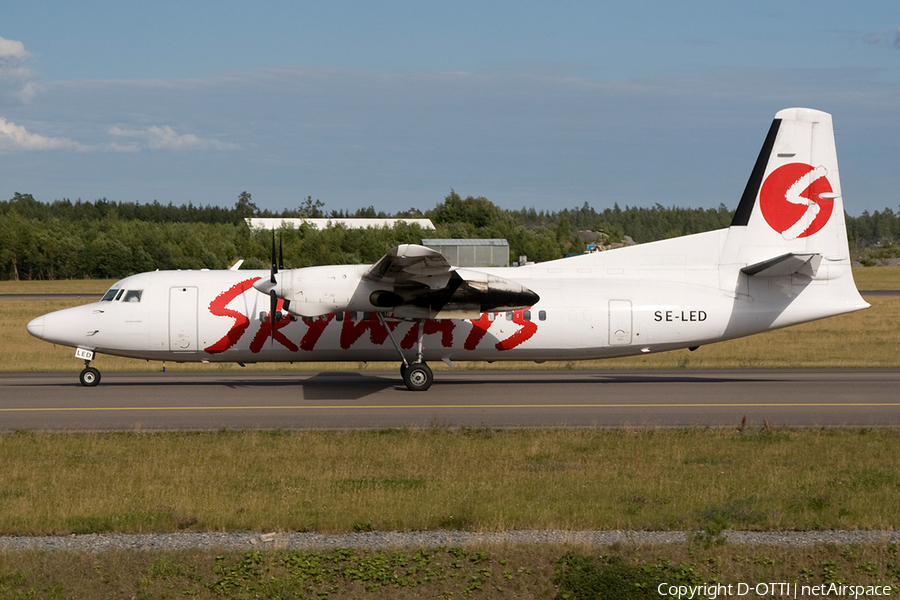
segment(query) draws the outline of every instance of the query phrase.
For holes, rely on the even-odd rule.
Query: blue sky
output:
[[[833,113],[846,211],[856,214],[900,205],[900,9],[895,0],[864,3],[828,2],[455,2],[92,2],[89,6],[36,0],[5,6],[0,24],[0,199],[27,192],[40,200],[71,199],[232,205],[245,189],[262,208],[296,207],[308,195],[322,200],[328,210],[372,206],[379,210],[430,209],[450,192],[486,197],[505,208],[531,207],[552,210],[589,203],[597,209],[619,205],[735,207],[773,115],[781,108],[804,105]]]

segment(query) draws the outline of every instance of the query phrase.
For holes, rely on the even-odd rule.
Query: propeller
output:
[[[274,284],[278,283],[275,276],[280,270],[284,270],[283,249],[282,239],[279,235],[278,255],[276,263],[275,238],[275,232],[273,228],[272,234],[270,265],[270,282]],[[270,303],[269,320],[271,342],[274,346],[275,325],[278,301],[278,297],[274,288],[269,290]],[[286,310],[289,305],[289,301],[285,300],[283,305]]]
[[[271,251],[270,274],[270,282],[274,285],[276,282],[275,276],[278,272],[278,265],[276,264],[275,241],[275,233],[273,228],[272,233]]]
[[[277,307],[278,298],[274,289],[269,292],[270,300],[269,322],[270,330],[270,341],[272,345],[274,345],[275,323],[275,319]]]
[[[270,342],[274,346],[275,320],[278,298],[274,288],[269,291],[270,303],[269,319],[270,335]],[[271,249],[270,272],[270,282],[275,285],[276,281],[275,275],[278,273],[278,263],[276,263],[275,242],[275,232],[273,228],[272,233]],[[281,263],[283,269],[283,260],[277,261]]]
[[[268,284],[264,279],[254,282],[253,287],[259,291],[268,295],[270,299],[270,307],[268,320],[271,341],[274,346],[275,329],[275,325],[278,314],[278,304],[279,298],[276,291],[278,282],[276,276],[280,269],[284,270],[283,251],[283,247],[280,238],[278,256],[276,256],[275,237],[275,232],[273,228],[272,233],[270,263],[270,275]],[[289,300],[284,300],[283,307],[287,310],[289,304]]]

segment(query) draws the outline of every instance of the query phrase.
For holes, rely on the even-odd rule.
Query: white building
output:
[[[509,267],[509,242],[505,239],[422,239],[422,245],[440,252],[451,265],[459,267]]]
[[[433,223],[428,219],[401,218],[397,219],[373,218],[247,218],[243,219],[251,229],[259,229],[268,230],[279,229],[285,226],[297,228],[304,223],[311,225],[317,229],[325,229],[331,226],[340,225],[348,229],[362,229],[370,227],[377,228],[392,227],[397,223],[403,223],[419,225],[423,229],[435,230]]]

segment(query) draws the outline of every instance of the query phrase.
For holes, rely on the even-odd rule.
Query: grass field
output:
[[[898,592],[898,547],[882,545],[794,548],[687,545],[659,546],[616,546],[596,551],[574,548],[540,547],[490,547],[478,548],[398,549],[375,552],[347,550],[312,551],[178,552],[80,554],[64,553],[0,553],[0,597],[66,599],[132,598],[142,600],[184,597],[203,599],[298,598],[440,599],[469,598],[498,599],[601,598],[606,599],[669,598],[658,593],[660,587],[719,583],[733,588],[730,595],[703,593],[693,598],[733,597],[762,598],[794,597],[785,593],[756,594],[756,585],[783,582],[811,587],[837,583],[856,586],[891,585],[890,597]],[[739,597],[736,593],[741,582],[753,590]],[[798,594],[799,598],[822,597],[826,594]],[[770,592],[782,591],[772,586]]]
[[[731,545],[723,529],[898,528],[900,519],[896,509],[900,484],[900,429],[879,429],[489,430],[434,429],[361,432],[250,432],[69,434],[15,433],[0,436],[4,467],[0,475],[0,534],[133,532],[247,529],[259,531],[363,531],[371,529],[675,529],[693,531],[688,543],[657,546],[624,543],[598,549],[549,545],[416,549],[292,551],[288,550],[78,553],[0,551],[0,598],[358,598],[658,598],[658,584],[682,585],[792,582],[801,585],[892,585],[891,596],[900,589],[900,546],[889,544],[792,548]]]
[[[852,269],[854,280],[859,290],[900,290],[900,268],[896,267],[856,267]]]
[[[229,530],[343,532],[363,529],[390,530],[623,529],[664,530],[741,528],[750,530],[893,529],[900,527],[900,458],[898,429],[778,429],[464,430],[438,428],[363,432],[261,432],[58,434],[25,432],[0,436],[0,455],[5,459],[0,481],[0,535]]]

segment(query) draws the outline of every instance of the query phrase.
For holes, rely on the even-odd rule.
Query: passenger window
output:
[[[523,313],[523,317],[524,321],[531,321],[531,311],[529,310],[524,310]]]
[[[121,290],[117,289],[111,289],[102,297],[101,301],[105,302],[109,301],[113,301],[115,299],[116,295]]]
[[[341,312],[337,312],[335,315],[335,320],[339,322],[342,322],[344,317],[344,313],[342,310]]]
[[[540,310],[538,316],[540,321],[545,321],[546,319],[546,311],[544,310]]]
[[[122,301],[125,302],[132,302],[136,303],[141,301],[142,290],[129,290],[125,295]]]

